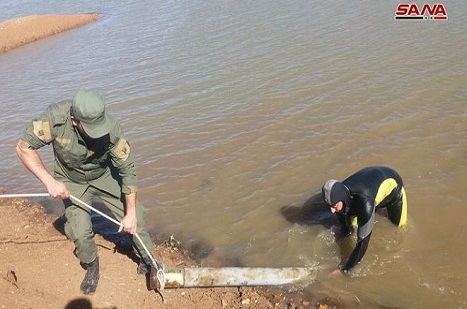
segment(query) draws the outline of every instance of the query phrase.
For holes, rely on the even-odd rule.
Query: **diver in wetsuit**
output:
[[[330,276],[336,276],[342,272],[347,272],[360,262],[366,252],[374,224],[375,210],[381,208],[387,208],[388,216],[392,223],[398,226],[402,226],[406,224],[407,218],[407,201],[402,179],[398,173],[392,169],[387,167],[367,167],[357,172],[341,182],[332,179],[327,181],[322,188],[323,199],[329,206],[332,213],[336,213],[341,224],[341,229],[343,236],[350,236],[353,232],[352,219],[356,217],[358,227],[357,236],[358,236],[356,245],[349,258],[342,270],[338,269],[332,272]]]

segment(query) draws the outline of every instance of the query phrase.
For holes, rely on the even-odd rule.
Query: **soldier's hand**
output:
[[[137,222],[136,216],[134,215],[128,214],[124,216],[121,222],[122,224],[120,227],[119,232],[123,231],[122,230],[132,235],[136,234]]]
[[[54,179],[53,179],[46,185],[48,193],[51,197],[56,198],[62,199],[66,199],[70,197],[70,194],[67,188],[64,183],[61,182]]]

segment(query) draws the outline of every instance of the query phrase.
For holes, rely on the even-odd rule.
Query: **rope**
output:
[[[159,293],[163,298],[162,292],[165,286],[165,280],[164,265],[160,262],[156,261],[143,242],[137,232],[135,235],[138,240],[148,256],[151,260],[151,262],[157,271],[157,278],[160,288],[157,289]],[[97,213],[108,220],[114,223],[120,227],[124,227],[122,223],[118,221],[88,204],[84,202],[72,195],[70,195],[70,199],[83,206]],[[31,193],[29,194],[1,194],[0,198],[17,198],[40,197],[50,197],[49,193]]]

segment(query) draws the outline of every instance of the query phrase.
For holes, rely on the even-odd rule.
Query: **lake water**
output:
[[[100,12],[102,16],[97,22],[21,47],[0,56],[0,94],[1,147],[0,186],[10,193],[44,193],[44,188],[20,163],[13,149],[26,124],[49,104],[72,96],[79,87],[97,88],[104,95],[110,112],[121,120],[136,156],[139,179],[139,199],[146,205],[148,226],[159,241],[173,234],[203,265],[244,266],[310,266],[320,268],[318,279],[301,288],[307,293],[338,297],[344,306],[364,308],[467,308],[467,163],[467,23],[467,1],[442,1],[450,18],[446,21],[394,20],[398,1],[224,1],[46,1],[19,0],[0,3],[0,20],[35,14]],[[335,242],[336,222],[325,208],[307,205],[328,178],[342,179],[361,168],[373,165],[386,165],[395,168],[404,179],[409,201],[409,224],[405,230],[396,229],[384,215],[378,215],[369,248],[363,260],[348,277],[332,280],[325,277],[353,250],[354,238],[342,243]],[[39,151],[47,165],[52,162],[51,148]]]

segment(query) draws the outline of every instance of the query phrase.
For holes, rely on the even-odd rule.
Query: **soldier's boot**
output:
[[[152,266],[152,261],[147,257],[145,258],[141,258],[137,269],[137,274],[142,275],[146,275],[148,272],[149,274],[150,269]]]
[[[87,270],[84,278],[80,286],[81,291],[83,294],[92,295],[96,291],[98,283],[99,277],[99,260],[97,257],[94,261],[88,264],[84,264],[84,266]]]

